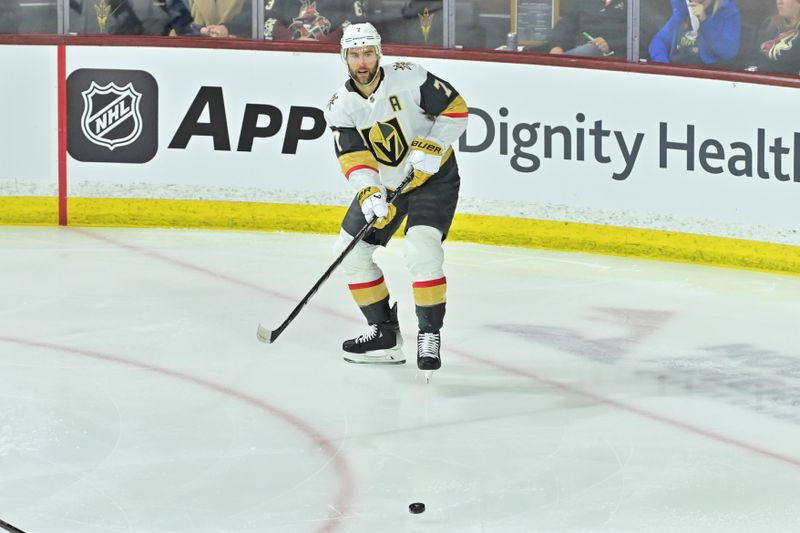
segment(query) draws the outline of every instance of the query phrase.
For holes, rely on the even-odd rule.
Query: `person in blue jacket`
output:
[[[671,0],[672,14],[670,18],[654,37],[649,46],[649,53],[652,61],[684,64],[713,65],[730,61],[736,57],[739,49],[741,28],[741,15],[734,0]]]

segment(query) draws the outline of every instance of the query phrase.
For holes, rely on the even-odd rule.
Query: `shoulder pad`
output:
[[[351,126],[350,121],[348,117],[346,101],[348,97],[348,92],[343,88],[339,88],[330,98],[324,106],[324,114],[329,126],[335,126],[344,127]]]
[[[403,61],[397,61],[383,67],[386,77],[392,85],[407,85],[414,87],[422,85],[427,77],[427,71],[419,65],[414,63]]]

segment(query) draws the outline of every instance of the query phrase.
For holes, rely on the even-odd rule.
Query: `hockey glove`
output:
[[[386,189],[382,186],[373,185],[363,188],[358,192],[357,197],[363,214],[367,222],[377,219],[373,226],[375,229],[381,229],[387,225],[394,217],[396,213],[395,206],[386,202]]]
[[[434,174],[439,170],[444,152],[444,150],[440,142],[434,139],[425,139],[417,136],[411,143],[412,150],[408,157],[407,163],[407,174],[413,167],[414,176],[409,184],[402,192],[407,192],[422,185]]]

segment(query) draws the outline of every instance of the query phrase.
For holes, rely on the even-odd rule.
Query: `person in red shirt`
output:
[[[265,0],[265,17],[264,38],[268,40],[308,40],[322,42],[339,42],[344,28],[350,23],[363,22],[364,14],[361,8],[361,0]]]
[[[800,28],[800,0],[776,0],[776,13],[765,20],[757,33],[755,43],[749,51],[749,58],[747,70],[785,73],[797,75],[800,71],[800,40],[798,36]]]

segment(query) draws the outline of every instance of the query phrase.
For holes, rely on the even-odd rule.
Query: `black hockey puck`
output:
[[[413,514],[420,514],[424,512],[426,508],[424,503],[420,502],[414,502],[416,503],[411,503],[409,506],[409,512]]]

